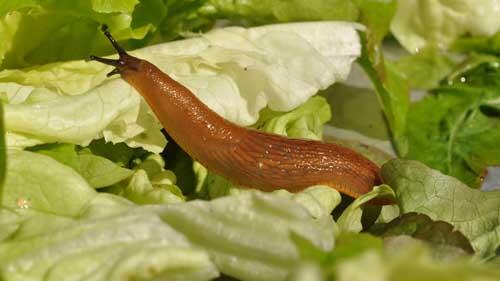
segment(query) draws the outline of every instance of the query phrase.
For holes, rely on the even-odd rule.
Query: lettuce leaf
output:
[[[345,232],[361,232],[363,228],[361,220],[363,212],[364,211],[360,208],[364,205],[374,199],[392,199],[395,195],[393,190],[387,185],[381,185],[373,188],[373,190],[357,198],[345,209],[337,220],[340,231]]]
[[[0,236],[0,277],[4,280],[37,280],[44,278],[48,280],[75,279],[84,276],[97,280],[121,280],[128,276],[145,279],[192,280],[209,280],[217,276],[219,271],[229,275],[248,280],[283,280],[300,260],[297,249],[290,236],[292,232],[327,252],[333,247],[335,226],[329,212],[314,216],[315,210],[303,207],[312,203],[331,209],[341,200],[337,192],[337,203],[325,202],[325,190],[316,190],[310,193],[313,197],[307,198],[303,195],[286,196],[256,192],[249,192],[210,201],[195,200],[188,203],[138,207],[123,198],[110,194],[97,192],[73,169],[48,156],[38,153],[22,151],[11,151],[3,199],[0,209],[0,225],[3,231]],[[158,165],[145,161],[141,168],[153,173]]]
[[[10,150],[8,153],[7,172],[5,183],[3,187],[3,196],[1,206],[14,209],[31,209],[42,212],[57,214],[70,217],[78,215],[82,207],[86,205],[96,194],[95,190],[91,188],[88,184],[74,169],[59,162],[50,157],[40,154],[31,152]]]
[[[486,36],[472,36],[460,38],[454,41],[450,48],[454,51],[462,53],[478,53],[494,55],[499,56],[500,54],[500,32],[497,32],[496,34],[490,37]]]
[[[500,272],[495,264],[478,263],[463,256],[450,256],[446,259],[439,259],[429,247],[423,242],[404,235],[384,239],[363,233],[345,233],[336,240],[336,247],[332,251],[324,252],[303,240],[296,239],[303,261],[298,265],[288,280],[310,280],[314,281],[333,280],[367,280],[367,275],[372,280],[409,280],[489,280],[493,281],[500,277]]]
[[[427,165],[457,178],[472,187],[479,187],[487,167],[500,164],[500,152],[497,144],[500,140],[500,130],[498,122],[499,115],[495,110],[495,104],[499,97],[498,86],[500,82],[498,78],[499,71],[497,59],[489,57],[485,62],[484,57],[479,57],[468,64],[464,64],[465,72],[459,71],[451,75],[450,83],[433,90],[431,95],[416,103],[412,104],[408,117],[408,129],[409,149],[408,158],[421,161]]]
[[[324,98],[319,96],[314,96],[292,111],[286,113],[273,111],[267,108],[261,111],[259,121],[252,126],[259,130],[290,137],[311,139],[318,140],[322,140],[322,134],[323,124],[330,120],[331,116],[330,107]]]
[[[429,47],[420,51],[416,54],[401,57],[393,64],[399,72],[403,74],[404,78],[408,81],[410,87],[414,89],[429,89],[437,87],[440,81],[446,77],[453,69],[457,63],[446,54],[440,51],[436,48]]]
[[[411,243],[397,244],[393,250],[386,250],[385,252],[373,250],[367,251],[353,258],[343,260],[336,265],[335,280],[348,281],[366,280],[366,276],[376,276],[377,280],[399,280],[403,281],[420,280],[465,280],[469,281],[478,280],[485,280],[492,281],[500,278],[500,273],[495,265],[480,264],[462,259],[454,259],[450,261],[438,261],[432,255],[430,250],[423,244],[418,241],[411,241]],[[363,267],[362,271],[358,270]],[[400,249],[404,246],[404,250]]]
[[[330,216],[323,216],[313,219],[310,213],[298,203],[275,195],[258,192],[248,192],[237,195],[229,196],[209,201],[193,201],[182,204],[175,204],[159,207],[158,211],[163,220],[176,229],[186,235],[191,242],[208,252],[222,273],[245,280],[283,280],[294,267],[299,260],[297,249],[290,237],[291,232],[295,233],[322,249],[327,250],[333,248],[334,238],[334,222]]]
[[[184,1],[141,0],[109,1],[96,0],[88,1],[48,1],[34,0],[32,1],[10,1],[0,4],[0,37],[5,39],[0,44],[0,69],[9,69],[26,67],[59,61],[64,61],[87,58],[90,54],[99,55],[106,55],[114,53],[111,47],[104,37],[100,35],[99,28],[101,24],[107,24],[113,34],[127,49],[142,47],[153,42],[169,40],[179,37],[181,33],[188,31],[196,31],[212,25],[214,20],[202,16],[197,11],[203,4],[205,0]]]
[[[4,120],[3,105],[0,101],[0,202],[2,199],[2,194],[3,188],[2,188],[4,180],[6,167],[6,150],[5,139],[4,124]]]
[[[392,160],[382,167],[382,175],[386,183],[395,189],[397,200],[402,213],[411,212],[417,212],[425,214],[434,220],[442,220],[452,224],[469,239],[474,249],[479,256],[485,258],[490,258],[495,255],[497,249],[500,245],[499,231],[500,227],[500,217],[498,213],[498,207],[500,203],[500,191],[485,192],[469,188],[458,180],[452,177],[444,175],[437,171],[429,168],[420,162],[405,160]]]
[[[247,1],[235,0],[237,1],[221,0],[208,0],[202,9],[210,12],[213,16],[235,20],[241,20],[243,19],[252,23],[265,24],[277,22],[306,21],[326,20],[355,21],[358,15],[357,7],[353,4],[351,0],[333,0],[328,1],[322,0],[315,0],[311,1],[299,0],[287,1],[283,0],[275,1],[257,1],[253,0]]]
[[[88,183],[94,188],[100,188],[110,186],[131,176],[132,171],[122,167],[103,157],[91,153],[89,149],[83,149],[77,152],[75,145],[67,144],[48,144],[29,148],[28,150],[49,156],[72,168],[85,178]]]
[[[430,46],[434,46],[443,49],[447,49],[454,40],[467,33],[474,35],[491,36],[500,30],[500,21],[497,15],[500,8],[499,2],[494,0],[482,0],[470,1],[466,0],[446,1],[422,0],[407,0],[403,1],[398,1],[398,6],[396,14],[391,24],[391,31],[401,44],[410,52],[415,53],[424,48]]]
[[[185,198],[180,188],[176,186],[176,176],[172,171],[164,169],[165,164],[160,155],[155,154],[151,154],[134,168],[134,174],[126,181],[121,182],[112,187],[109,191],[126,198],[137,204],[163,204],[183,202]]]

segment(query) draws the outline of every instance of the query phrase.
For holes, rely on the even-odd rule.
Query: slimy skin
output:
[[[313,185],[327,185],[347,195],[355,198],[372,190],[373,186],[381,183],[378,166],[360,154],[348,148],[335,144],[309,140],[289,138],[242,127],[227,121],[205,105],[188,89],[174,80],[151,63],[129,55],[116,43],[104,27],[104,32],[114,46],[120,56],[119,60],[113,60],[92,56],[91,59],[117,67],[109,75],[118,74],[141,94],[171,137],[194,159],[198,161],[210,171],[223,177],[240,186],[267,191],[285,189],[291,192],[297,192]]]

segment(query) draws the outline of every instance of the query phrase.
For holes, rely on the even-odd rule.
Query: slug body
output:
[[[288,138],[238,126],[224,119],[205,105],[188,89],[174,80],[151,63],[128,55],[119,47],[106,30],[105,33],[120,54],[120,60],[115,60],[93,57],[91,59],[116,66],[110,75],[118,73],[143,96],[167,132],[191,157],[198,161],[209,170],[241,186],[268,191],[282,188],[295,193],[309,186],[321,184],[330,186],[345,194],[355,198],[370,191],[374,185],[381,183],[378,166],[355,151],[335,144],[309,140]]]

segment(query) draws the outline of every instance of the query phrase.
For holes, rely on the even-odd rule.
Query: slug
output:
[[[242,127],[227,121],[205,105],[188,89],[174,80],[151,63],[129,55],[118,44],[107,30],[105,25],[102,30],[120,56],[117,60],[93,56],[89,59],[116,67],[107,76],[118,74],[141,94],[171,137],[194,159],[198,161],[210,171],[223,177],[240,186],[267,191],[285,189],[291,192],[297,192],[313,185],[327,185],[344,194],[355,198],[372,190],[373,186],[382,183],[378,166],[360,154],[348,148],[331,143],[309,140],[289,138]]]

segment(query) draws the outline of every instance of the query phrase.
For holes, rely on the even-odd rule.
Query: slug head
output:
[[[122,75],[131,70],[134,71],[138,71],[140,66],[141,60],[128,54],[116,41],[112,36],[108,30],[107,25],[103,25],[101,29],[119,55],[119,59],[112,59],[95,56],[91,55],[89,59],[113,66],[116,68],[107,74],[108,77],[116,74],[120,74]]]

